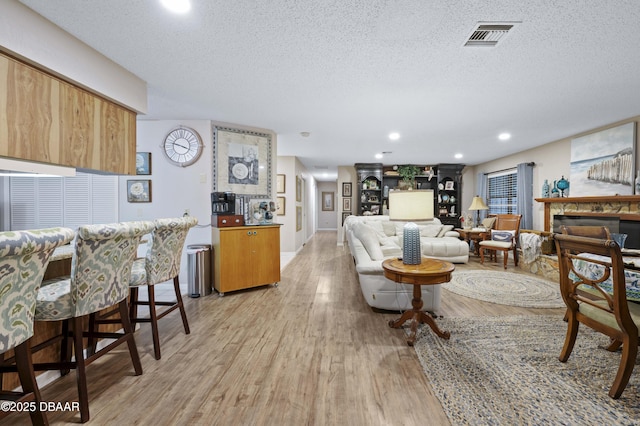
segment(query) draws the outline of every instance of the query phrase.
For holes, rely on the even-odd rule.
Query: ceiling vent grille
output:
[[[497,45],[499,41],[503,40],[507,36],[514,26],[514,23],[479,23],[468,38],[464,45],[470,47],[493,47]]]

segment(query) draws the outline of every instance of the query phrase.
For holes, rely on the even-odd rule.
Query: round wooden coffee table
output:
[[[440,330],[431,315],[422,311],[423,303],[421,296],[421,285],[432,285],[444,283],[450,281],[451,275],[455,268],[452,263],[440,260],[427,258],[423,257],[421,263],[417,265],[405,265],[402,260],[397,258],[384,260],[382,264],[385,277],[400,284],[413,284],[413,290],[412,309],[405,312],[396,320],[389,321],[389,326],[395,328],[401,327],[407,320],[411,320],[411,333],[407,339],[408,345],[413,346],[416,338],[417,326],[422,323],[428,324],[435,333],[440,337],[446,339],[450,339],[450,333],[445,331]]]

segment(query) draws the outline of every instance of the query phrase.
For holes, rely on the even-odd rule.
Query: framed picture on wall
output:
[[[351,215],[351,213],[347,212],[343,212],[342,215],[342,223],[344,226],[344,222],[347,217]]]
[[[280,216],[284,216],[286,211],[285,207],[286,205],[286,198],[284,197],[279,197],[281,196],[277,197],[277,205],[276,214]]]
[[[282,174],[278,174],[277,176],[276,183],[276,192],[279,193],[285,193],[286,191],[286,175]]]
[[[136,175],[151,175],[151,152],[136,152]]]
[[[300,206],[296,206],[296,231],[301,231],[302,229],[302,207]]]
[[[342,185],[342,196],[345,197],[351,197],[352,195],[352,183],[350,182],[343,182]]]
[[[302,185],[301,178],[298,176],[296,176],[296,201],[298,202],[302,201],[302,194],[301,196],[302,190]]]
[[[342,210],[346,212],[351,212],[351,198],[343,198],[343,203]]]
[[[152,198],[151,189],[151,180],[127,180],[127,201],[131,203],[146,203],[151,202]]]
[[[334,192],[322,192],[322,211],[334,211]]]

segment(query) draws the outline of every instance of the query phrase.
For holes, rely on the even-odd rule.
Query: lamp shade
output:
[[[420,235],[418,226],[411,221],[428,220],[433,219],[434,215],[434,199],[433,190],[413,190],[409,191],[393,191],[389,193],[389,216],[390,220],[407,221],[403,229],[403,264],[414,265],[420,264],[422,260]]]
[[[474,196],[472,203],[468,210],[488,210],[488,207],[480,196]]]
[[[389,220],[406,221],[430,220],[434,218],[434,194],[433,190],[412,190],[408,191],[393,191],[389,192]]]

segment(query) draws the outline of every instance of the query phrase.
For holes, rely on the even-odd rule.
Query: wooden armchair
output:
[[[518,265],[517,243],[519,234],[521,215],[509,214],[498,214],[493,229],[489,232],[485,234],[485,239],[479,243],[479,250],[481,259],[481,263],[484,263],[485,250],[493,251],[495,255],[498,251],[503,251],[504,267],[506,270],[509,251],[513,251],[514,261],[515,265]]]
[[[585,325],[610,337],[612,342],[606,350],[613,351],[622,348],[622,355],[617,373],[608,395],[615,399],[619,398],[627,385],[635,364],[638,348],[638,324],[640,324],[640,304],[627,302],[624,268],[620,247],[614,240],[571,235],[566,232],[593,233],[594,230],[582,230],[563,230],[564,234],[555,234],[554,238],[559,260],[560,283],[561,293],[567,308],[566,316],[568,327],[565,342],[559,358],[562,363],[567,361],[574,347],[580,322]],[[601,286],[608,279],[613,282],[613,293],[609,293]],[[603,228],[600,235],[608,235],[608,230]]]

